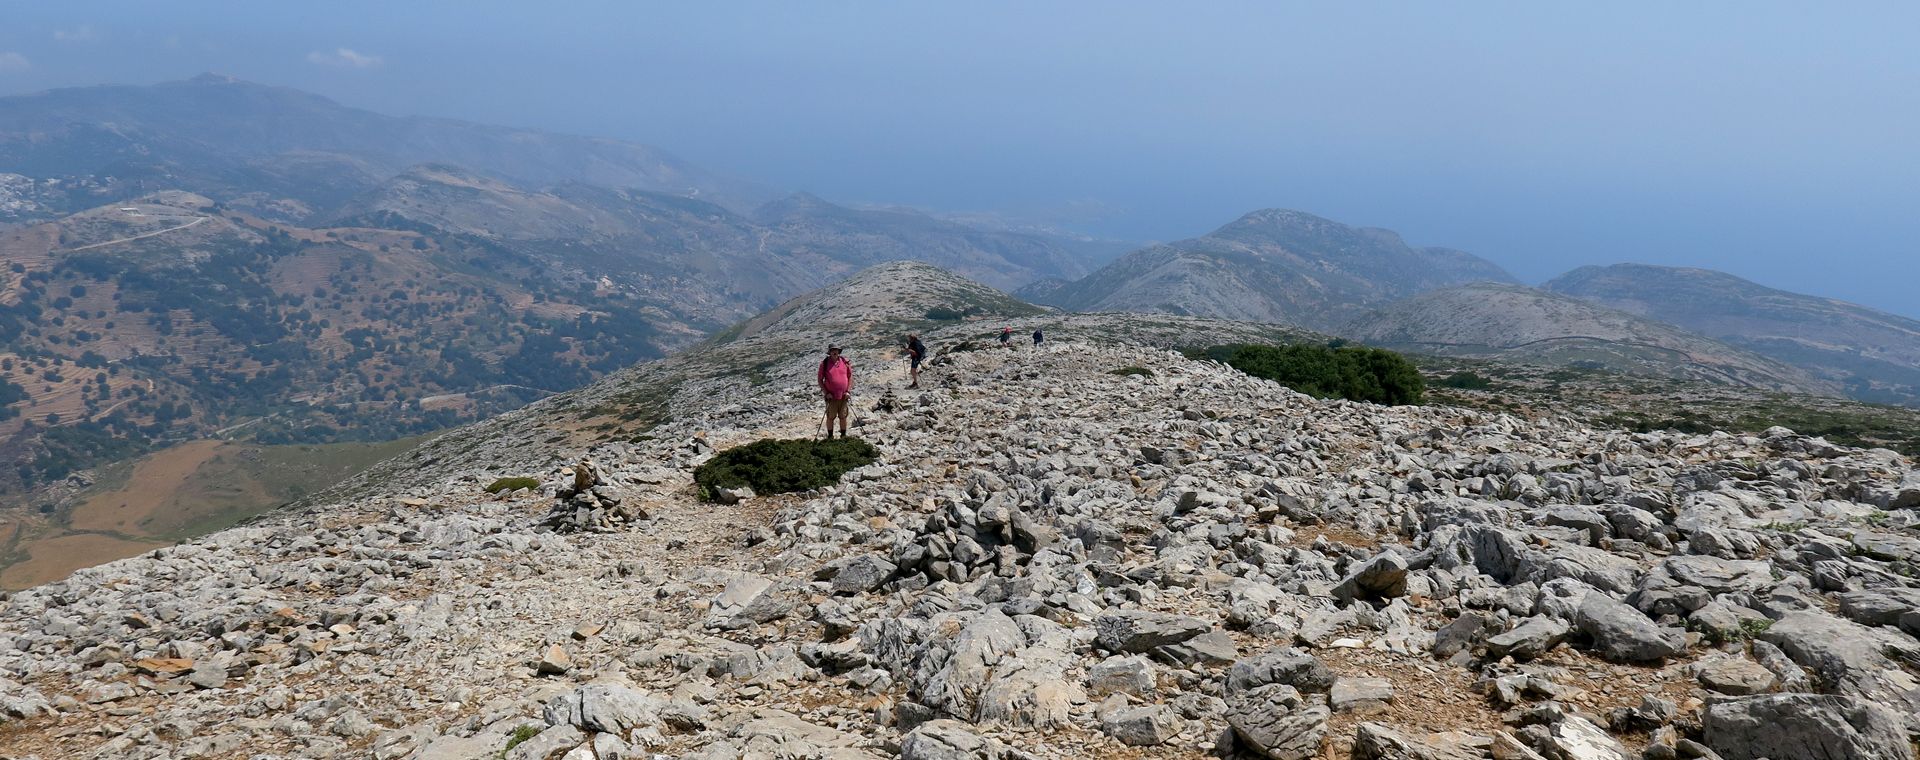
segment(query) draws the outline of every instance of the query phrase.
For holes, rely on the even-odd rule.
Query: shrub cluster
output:
[[[925,319],[936,321],[960,321],[985,312],[978,306],[971,306],[961,309],[943,306],[938,306],[928,309],[925,313]]]
[[[1232,344],[1216,346],[1194,353],[1195,357],[1220,361],[1253,376],[1275,381],[1301,392],[1321,398],[1338,398],[1390,405],[1422,403],[1425,385],[1421,375],[1412,363],[1397,353],[1376,348],[1303,344],[1284,345]]]
[[[1138,366],[1128,366],[1109,371],[1109,374],[1121,376],[1131,376],[1138,375],[1151,377],[1155,374],[1152,370]]]
[[[503,477],[494,481],[485,487],[486,492],[495,494],[505,491],[510,491],[524,488],[529,489],[537,489],[541,485],[538,479],[531,477]]]
[[[846,438],[825,440],[783,439],[765,439],[723,451],[695,469],[694,478],[704,498],[713,498],[717,489],[748,485],[758,494],[786,493],[810,490],[837,483],[845,472],[873,462],[878,458],[878,450],[863,440]]]

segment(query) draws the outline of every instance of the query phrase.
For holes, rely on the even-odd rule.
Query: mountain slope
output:
[[[781,246],[796,254],[815,250],[859,267],[901,258],[926,261],[995,287],[1012,288],[1044,277],[1077,278],[1089,272],[1098,250],[1036,234],[973,227],[913,211],[896,209],[854,209],[831,204],[804,192],[769,203],[754,212],[754,220],[771,231]]]
[[[795,297],[688,350],[612,374],[593,384],[446,434],[361,475],[308,503],[416,484],[459,471],[474,479],[505,469],[543,466],[555,445],[591,446],[595,442],[652,435],[654,427],[714,424],[765,411],[759,399],[766,385],[800,388],[813,382],[812,369],[830,342],[845,345],[859,377],[904,377],[904,335],[920,331],[933,352],[992,345],[1001,327],[1011,327],[1020,335],[1042,328],[1051,340],[1165,346],[1196,346],[1222,342],[1321,341],[1326,337],[1272,324],[1235,322],[1168,315],[1108,315],[1051,313],[928,263],[900,261],[873,266],[831,286]],[[927,312],[936,307],[973,313],[960,322],[927,319]]]
[[[429,165],[413,168],[344,204],[329,216],[335,225],[432,229],[487,238],[510,246],[548,251],[568,266],[619,279],[623,271],[644,274],[646,290],[692,286],[659,300],[664,304],[698,304],[731,299],[735,308],[707,316],[727,322],[875,263],[906,259],[926,261],[987,282],[1010,286],[1049,276],[1078,275],[1086,270],[1080,256],[1044,237],[1022,233],[981,230],[911,212],[855,210],[802,194],[770,203],[747,216],[693,198],[572,183],[537,191],[457,167]]]
[[[437,429],[583,384],[597,375],[686,344],[727,320],[691,324],[641,295],[548,265],[546,261],[467,236],[373,228],[308,228],[269,223],[191,193],[163,193],[0,233],[0,261],[8,286],[0,296],[0,376],[12,390],[0,418],[0,449],[11,465],[0,471],[1,493],[160,444],[237,425],[262,442],[386,439]]]
[[[539,185],[573,181],[699,197],[748,209],[772,197],[764,188],[699,168],[653,147],[615,140],[582,137],[424,117],[395,117],[344,106],[319,95],[210,75],[149,86],[102,86],[64,89],[0,98],[0,166],[25,175],[54,177],[131,174],[158,171],[175,174],[173,186],[209,192],[219,188],[244,188],[261,174],[290,169],[288,155],[336,154],[341,158],[308,167],[302,176],[337,175],[340,164],[362,164],[377,175],[390,175],[417,164],[438,162],[463,166]],[[302,196],[298,182],[281,187],[306,201],[325,201]]]
[[[1243,340],[1275,327],[1138,313],[1009,317],[926,330],[935,358],[915,392],[879,352],[918,310],[983,293],[980,286],[913,264],[894,264],[802,298],[760,333],[704,346],[439,439],[340,492],[244,526],[9,595],[0,606],[0,687],[8,717],[0,748],[7,757],[523,758],[641,756],[692,758],[1204,758],[1289,741],[1283,756],[1472,757],[1502,741],[1502,756],[1632,756],[1611,746],[1655,732],[1695,737],[1730,756],[1780,733],[1757,715],[1785,715],[1793,736],[1855,736],[1873,758],[1907,758],[1920,699],[1904,666],[1920,655],[1906,573],[1917,558],[1920,471],[1892,452],[1847,448],[1780,429],[1742,436],[1595,429],[1556,413],[1534,418],[1442,406],[1386,407],[1314,398],[1152,345],[1196,334]],[[825,488],[721,503],[697,500],[691,474],[717,451],[764,438],[807,438],[818,411],[810,383],[821,340],[857,344],[856,432],[880,457]],[[1517,732],[1510,701],[1485,698],[1488,673],[1507,673],[1518,659],[1543,690],[1580,688],[1579,710],[1533,709]],[[646,429],[582,429],[581,407],[630,396],[667,398],[670,414]],[[966,342],[1006,318],[1059,320],[1058,346],[965,351]],[[601,476],[588,497],[568,493],[583,457]],[[502,476],[531,478],[533,486],[488,494],[482,487]],[[1717,694],[1775,678],[1795,679],[1756,696]],[[1682,595],[1718,597],[1692,611]]]
[[[1694,380],[1756,388],[1809,393],[1838,393],[1838,387],[1810,376],[1793,367],[1658,322],[1558,294],[1517,285],[1480,283],[1432,291],[1396,302],[1350,324],[1341,334],[1373,344],[1404,350],[1462,356],[1497,357],[1501,360],[1607,369],[1634,375]]]
[[[1846,302],[1769,288],[1725,273],[1701,269],[1624,264],[1577,269],[1542,285],[1546,289],[1679,326],[1801,368],[1818,377],[1844,386],[1849,395],[1862,400],[1920,406],[1920,321]]]
[[[1511,282],[1513,278],[1494,264],[1465,253],[1447,249],[1409,247],[1392,231],[1351,227],[1297,211],[1272,209],[1253,212],[1205,236],[1135,251],[1083,279],[1048,293],[1049,303],[1079,311],[1154,311],[1284,323],[1327,331],[1348,321],[1369,307],[1438,287],[1482,280]]]

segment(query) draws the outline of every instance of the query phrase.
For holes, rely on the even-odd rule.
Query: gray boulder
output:
[[[1595,650],[1607,659],[1622,662],[1648,662],[1657,661],[1685,651],[1685,637],[1680,631],[1661,627],[1633,608],[1600,594],[1590,594],[1581,604],[1575,616],[1575,623],[1580,632],[1592,639]]]
[[[1273,649],[1235,662],[1226,673],[1226,690],[1230,693],[1249,691],[1259,687],[1274,684],[1289,685],[1306,692],[1325,692],[1331,688],[1336,679],[1334,673],[1317,658],[1303,651],[1289,647]]]
[[[1320,697],[1303,696],[1293,687],[1281,684],[1269,684],[1235,695],[1228,700],[1227,721],[1239,744],[1256,756],[1276,760],[1305,760],[1318,756],[1326,733],[1330,712]]]
[[[1537,737],[1536,749],[1551,760],[1636,760],[1627,748],[1594,723],[1581,717],[1569,715],[1545,727],[1534,726],[1529,734]]]
[[[966,723],[945,719],[939,719],[926,722],[917,727],[901,741],[900,760],[977,760],[998,755],[999,743],[975,733]]]
[[[1907,672],[1887,653],[1896,653],[1909,662],[1920,661],[1920,641],[1887,628],[1870,628],[1821,612],[1811,611],[1788,614],[1760,634],[1760,638],[1777,646],[1796,663],[1811,672],[1822,691],[1857,697],[1883,705],[1906,717],[1910,726],[1920,727],[1920,700],[1920,680]]]
[[[1718,693],[1737,696],[1745,696],[1763,693],[1771,689],[1778,683],[1778,679],[1770,670],[1756,662],[1738,657],[1720,657],[1698,663],[1693,666],[1697,678],[1703,686]]]
[[[1332,590],[1334,596],[1345,603],[1358,599],[1374,599],[1400,597],[1406,595],[1408,564],[1397,552],[1387,551],[1355,566]]]
[[[866,592],[878,587],[891,578],[896,570],[896,564],[877,554],[868,553],[835,561],[821,568],[815,575],[816,579],[829,581],[834,595],[851,595]]]
[[[784,586],[771,579],[758,576],[746,576],[729,583],[721,593],[712,600],[705,622],[707,627],[725,630],[735,630],[781,618],[791,611],[793,604]]]
[[[1438,658],[1448,658],[1461,651],[1471,651],[1491,635],[1499,632],[1499,622],[1491,616],[1477,611],[1465,611],[1461,615],[1435,631],[1432,652]]]
[[[1706,744],[1726,760],[1834,760],[1845,758],[1884,760],[1912,760],[1913,754],[1899,715],[1887,708],[1866,700],[1841,695],[1778,694],[1743,698],[1712,704],[1707,708],[1704,720]]]
[[[626,736],[635,729],[656,726],[660,721],[661,702],[647,693],[622,685],[597,683],[587,685],[553,698],[544,707],[543,716],[549,725],[569,725],[585,730]]]
[[[1881,588],[1848,593],[1839,596],[1839,609],[1842,614],[1860,624],[1870,626],[1898,625],[1902,615],[1920,609],[1920,589],[1902,588]]]
[[[1384,725],[1369,722],[1361,724],[1357,727],[1351,756],[1353,760],[1481,760],[1484,754],[1476,748],[1457,746],[1431,744]]]
[[[1178,717],[1164,704],[1121,708],[1108,711],[1101,719],[1103,731],[1122,743],[1131,746],[1153,746],[1163,744],[1178,733],[1180,723]]]
[[[1543,616],[1537,616],[1526,619],[1509,631],[1490,637],[1486,640],[1487,658],[1496,659],[1510,656],[1518,662],[1533,659],[1550,650],[1564,640],[1569,631],[1567,624],[1555,618]]]
[[[1099,616],[1095,621],[1096,642],[1101,648],[1114,652],[1143,653],[1165,645],[1180,643],[1211,630],[1212,624],[1196,618],[1165,613],[1137,610],[1123,610]]]

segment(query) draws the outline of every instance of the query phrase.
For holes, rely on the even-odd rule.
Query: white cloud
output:
[[[308,54],[307,59],[310,63],[327,66],[364,69],[377,67],[383,64],[383,58],[377,55],[361,53],[341,46],[332,51],[315,51]]]
[[[94,28],[86,23],[70,29],[56,29],[53,33],[53,40],[65,42],[84,42],[93,41],[99,38]]]
[[[0,73],[6,72],[23,71],[31,67],[29,60],[23,55],[17,52],[9,51],[0,51]]]

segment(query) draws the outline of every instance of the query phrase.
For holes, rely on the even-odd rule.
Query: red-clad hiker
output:
[[[1012,334],[1011,327],[1004,327],[999,339],[1002,346],[1009,349],[1014,348],[1011,342]]]
[[[826,438],[832,438],[834,420],[839,419],[841,437],[846,438],[849,414],[848,403],[853,384],[853,371],[850,363],[842,354],[842,348],[837,345],[830,345],[826,356],[818,367],[817,380],[825,400],[825,420]]]

